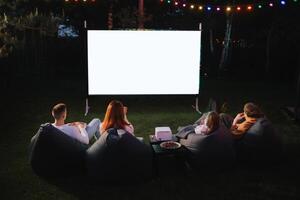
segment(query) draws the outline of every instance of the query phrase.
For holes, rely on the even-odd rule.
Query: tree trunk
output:
[[[298,61],[298,77],[296,91],[296,98],[295,113],[295,119],[298,121],[300,121],[300,56],[297,58],[299,58]]]
[[[270,72],[270,53],[272,40],[272,36],[274,31],[274,24],[273,22],[270,28],[267,36],[266,49],[266,57],[265,72],[268,75]]]
[[[113,28],[113,4],[111,3],[109,8],[108,17],[107,26],[108,24],[108,30],[112,30]]]
[[[233,17],[233,13],[229,13],[227,16],[226,25],[226,30],[224,40],[224,45],[223,50],[221,55],[221,59],[219,65],[219,70],[222,71],[225,69],[226,69],[228,63],[229,53],[231,46],[230,44],[231,40],[232,27]]]
[[[213,33],[212,26],[209,31],[210,45],[210,51],[213,56],[214,54],[214,42]]]
[[[138,25],[139,23],[138,28],[140,29],[144,29],[144,0],[137,0],[139,1],[138,5],[139,3],[138,8],[138,14],[139,12],[138,16],[138,20],[139,21]]]

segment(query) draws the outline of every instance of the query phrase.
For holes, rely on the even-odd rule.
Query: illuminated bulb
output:
[[[258,5],[258,8],[262,8],[262,5]]]
[[[269,3],[269,6],[272,7],[273,7],[273,3]]]
[[[280,3],[282,4],[280,5],[286,5],[286,2],[282,0]]]
[[[241,9],[240,5],[239,7],[238,5],[237,10],[240,11]]]
[[[178,6],[178,2],[173,3],[176,5],[174,6]]]
[[[210,5],[209,7],[208,5],[207,10],[210,11],[211,9]]]
[[[183,7],[186,7],[186,4],[184,2]]]
[[[249,6],[248,5],[247,10],[251,11],[249,10],[252,10],[252,6]]]
[[[220,11],[220,7],[217,7],[217,11]]]
[[[203,6],[199,6],[198,8],[199,10],[203,10]]]
[[[171,0],[169,0],[166,2],[170,4],[171,2]]]
[[[231,7],[228,7],[227,6],[226,11],[230,12],[228,11],[231,11]]]
[[[193,9],[194,9],[194,5],[191,5],[190,8]]]

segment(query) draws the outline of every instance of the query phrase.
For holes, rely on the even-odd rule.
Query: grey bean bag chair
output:
[[[238,160],[244,162],[251,162],[256,165],[258,163],[262,164],[263,163],[270,163],[275,162],[280,160],[282,153],[282,144],[281,139],[269,120],[266,118],[260,118],[244,135],[243,137],[235,142],[235,146],[237,154]],[[258,161],[260,162],[253,162]]]
[[[40,176],[51,177],[55,177],[74,176],[79,175],[84,173],[84,165],[86,149],[88,148],[88,146],[68,136],[55,127],[48,123],[40,126],[40,128],[36,134],[31,140],[29,147],[29,161],[34,172]]]
[[[209,135],[204,135],[192,133],[188,134],[186,138],[181,138],[180,143],[186,147],[190,152],[188,156],[187,160],[192,167],[198,169],[218,170],[222,170],[230,167],[234,165],[235,161],[235,152],[233,146],[233,142],[229,132],[222,124],[218,129]]]
[[[120,136],[117,133],[116,129],[110,129],[105,133],[87,150],[86,161],[87,170],[89,177],[93,180],[97,182],[112,183],[124,183],[141,181],[149,179],[152,175],[152,152],[150,147],[144,143],[140,141],[129,133],[126,133]]]

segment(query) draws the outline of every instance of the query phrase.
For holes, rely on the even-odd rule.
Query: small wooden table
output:
[[[160,143],[165,142],[163,141],[156,140],[155,136],[150,134],[149,139],[149,140],[151,147],[153,151],[153,168],[156,176],[174,175],[174,173],[176,174],[181,172],[185,172],[186,168],[185,159],[186,161],[186,155],[188,151],[185,146],[181,146],[180,148],[176,149],[167,149],[160,147]],[[176,142],[179,140],[178,139],[174,134],[171,140]]]

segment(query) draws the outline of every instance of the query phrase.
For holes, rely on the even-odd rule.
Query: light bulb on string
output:
[[[286,1],[283,0],[281,1],[280,2],[281,5],[286,5]]]

